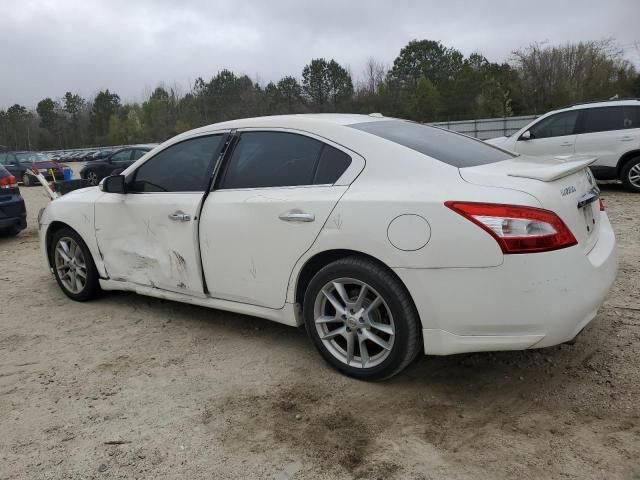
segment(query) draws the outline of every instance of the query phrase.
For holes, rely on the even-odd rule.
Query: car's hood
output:
[[[51,168],[55,169],[59,169],[62,167],[59,163],[52,161],[36,161],[31,164],[38,169],[49,169]]]

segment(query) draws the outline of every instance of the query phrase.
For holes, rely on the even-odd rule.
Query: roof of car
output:
[[[555,110],[569,110],[589,108],[594,108],[617,106],[640,106],[640,99],[617,99],[615,100],[589,101],[589,102],[578,103]]]

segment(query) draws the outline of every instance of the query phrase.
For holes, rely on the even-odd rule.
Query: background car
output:
[[[86,179],[90,185],[97,185],[105,177],[110,175],[114,172],[118,172],[124,170],[149,151],[156,145],[142,145],[140,146],[130,147],[117,150],[111,154],[104,160],[100,160],[92,161],[83,167],[80,171],[81,178]]]
[[[522,154],[538,156],[584,154],[597,157],[596,161],[590,168],[597,179],[606,180],[618,179],[631,191],[640,192],[640,100],[634,99],[585,103],[550,112],[538,118],[511,136],[487,140],[488,143]]]
[[[9,172],[22,182],[24,186],[30,186],[38,182],[35,176],[27,173],[27,169],[36,169],[43,174],[48,181],[56,180],[60,180],[64,178],[63,166],[58,162],[49,160],[46,154],[37,152],[21,151],[15,152],[0,152],[0,165],[4,166]]]
[[[19,189],[16,178],[10,172],[0,165],[0,235],[16,235],[27,226],[25,204]]]

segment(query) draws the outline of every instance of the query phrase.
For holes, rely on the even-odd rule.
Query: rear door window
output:
[[[640,107],[632,106],[617,106],[613,107],[606,107],[590,108],[585,110],[583,128],[581,133],[589,133],[620,130],[635,128],[640,128]]]
[[[469,167],[487,164],[514,158],[514,155],[476,139],[439,128],[403,120],[380,121],[359,123],[348,125],[351,127],[391,141],[458,168]]]
[[[229,160],[219,187],[223,189],[258,188],[313,185],[315,171],[323,146],[322,142],[305,136],[291,133],[267,131],[257,131],[255,132],[245,132],[241,134]]]

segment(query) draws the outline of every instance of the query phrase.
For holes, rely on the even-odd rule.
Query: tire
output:
[[[363,380],[383,380],[396,375],[410,364],[421,350],[420,321],[412,299],[398,278],[385,268],[366,258],[352,256],[335,261],[324,267],[313,278],[305,291],[303,313],[306,329],[312,341],[324,359],[333,367],[346,375]],[[362,297],[362,286],[366,286],[365,293]]]
[[[63,292],[70,298],[76,301],[87,301],[96,297],[101,291],[97,271],[91,253],[82,238],[73,230],[69,228],[63,228],[54,232],[50,247],[50,255],[56,280]],[[74,263],[65,262],[65,255],[70,260]],[[80,249],[80,254],[76,253],[76,249]],[[71,275],[65,274],[71,270]],[[85,276],[83,283],[82,272]]]
[[[94,186],[98,185],[100,180],[97,173],[94,171],[89,171],[86,175],[87,180],[89,184],[89,185]]]
[[[621,172],[620,179],[625,187],[630,191],[640,193],[640,157],[634,157],[625,164]]]
[[[25,187],[29,187],[33,184],[31,176],[26,173],[24,173],[22,177],[22,182]]]

